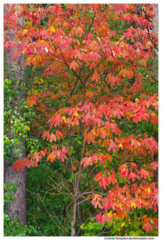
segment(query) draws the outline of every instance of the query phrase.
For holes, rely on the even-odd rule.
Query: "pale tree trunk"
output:
[[[75,194],[74,199],[72,210],[72,214],[71,229],[71,236],[76,236],[76,215],[77,211],[76,213],[77,209],[77,202],[76,198],[77,196],[77,192],[75,188],[74,191],[74,196]]]
[[[4,182],[7,183],[16,183],[18,186],[16,194],[14,194],[15,200],[11,201],[9,206],[9,204],[5,204],[5,209],[8,213],[11,218],[12,215],[16,219],[21,216],[21,222],[23,227],[25,226],[27,217],[26,210],[26,170],[18,172],[17,174],[17,171],[13,169],[13,165],[9,167],[10,160],[4,159]],[[24,57],[20,54],[17,59],[12,59],[11,54],[14,50],[8,49],[8,50],[4,52],[4,63],[6,64],[10,64],[10,65],[16,76],[16,80],[21,80],[21,82],[25,82],[25,80],[22,76],[22,70],[24,70]],[[26,156],[26,154],[25,141],[20,140],[21,145],[24,149],[22,151],[22,156],[17,155],[17,159],[21,158],[23,160]],[[5,4],[4,8],[4,12],[5,14],[9,12],[12,5],[13,4]],[[8,40],[10,40],[15,37],[14,36],[14,30],[10,29],[8,29],[9,34],[8,35]],[[21,17],[20,22],[21,26],[25,26],[25,21],[24,17]],[[12,134],[12,129],[11,129],[6,133],[9,138]],[[7,72],[4,77],[10,79],[10,73]],[[24,94],[20,93],[18,97],[25,98]],[[15,106],[15,102],[13,100],[12,104],[12,108],[16,107]],[[16,146],[13,151],[13,154],[16,153]],[[17,83],[15,80],[15,88],[17,87]]]
[[[158,24],[159,26],[158,17],[159,19],[158,12],[158,4],[155,4],[153,7],[154,15],[155,13],[154,20],[156,20],[156,22],[154,22],[154,26],[153,31],[155,34],[158,34]],[[154,179],[157,184],[158,181],[158,168],[157,168],[154,173]],[[158,160],[156,156],[154,154],[154,161],[157,161]],[[157,56],[158,55],[158,51],[156,51]],[[156,133],[155,135],[155,140],[156,138]]]
[[[158,34],[158,23],[159,25],[158,20],[158,4],[155,4],[155,6],[153,6],[153,10],[155,15],[154,17],[154,21],[155,19],[156,21],[154,24],[154,29],[153,30],[155,34]]]

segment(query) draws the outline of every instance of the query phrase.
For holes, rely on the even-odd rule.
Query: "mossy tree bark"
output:
[[[4,182],[7,183],[16,183],[18,186],[16,194],[14,194],[15,200],[11,201],[10,204],[5,204],[5,209],[8,213],[10,217],[12,216],[16,219],[21,216],[21,222],[23,227],[25,226],[27,218],[26,209],[26,170],[18,172],[17,174],[17,171],[13,169],[13,163],[10,167],[10,160],[8,159],[4,159]],[[25,78],[22,75],[22,74],[24,70],[24,58],[25,57],[20,54],[17,59],[12,59],[11,54],[13,53],[14,49],[8,49],[4,51],[4,64],[9,64],[16,77],[14,84],[15,89],[16,89],[18,80],[25,82]],[[21,146],[23,146],[22,154],[21,156],[17,155],[17,159],[20,158],[23,160],[26,156],[26,154],[25,141],[20,140]],[[15,37],[14,34],[14,30],[12,29],[8,29],[8,39],[9,41]],[[4,14],[9,13],[12,6],[12,4],[5,4],[4,9]],[[18,102],[18,97],[23,98],[25,98],[23,86],[22,88],[22,92],[21,90],[19,96],[15,96]],[[24,17],[21,17],[20,22],[21,26],[25,26],[25,21]],[[10,127],[8,132],[7,133],[8,139],[13,133],[11,127]],[[6,72],[4,77],[11,80],[10,77],[10,72]],[[15,103],[14,100],[10,106],[14,109],[16,101]],[[17,153],[16,152],[16,146],[13,150],[13,154]],[[9,118],[9,126],[11,126],[10,121],[11,121]],[[4,106],[5,108],[5,104],[4,102]]]

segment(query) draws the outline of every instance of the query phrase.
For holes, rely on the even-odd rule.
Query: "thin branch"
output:
[[[46,210],[51,219],[58,227],[59,228],[62,230],[62,224],[61,227],[56,223],[47,209],[42,199],[38,193],[38,196]],[[66,237],[65,231],[64,234]],[[66,231],[65,228],[64,230]]]
[[[82,193],[87,182],[90,177],[96,168],[96,166],[95,166],[90,173],[86,179],[81,190],[81,194]]]
[[[86,78],[86,82],[87,80],[90,76],[98,67],[103,61],[103,60],[99,63],[98,64],[95,68],[93,68]],[[87,86],[86,85],[86,87],[87,87]]]
[[[64,61],[66,65],[74,74],[81,82],[83,86],[84,85],[80,77],[81,76],[77,76],[79,75],[72,69],[70,69],[70,67],[67,63],[63,56],[60,48],[59,49],[61,54]]]

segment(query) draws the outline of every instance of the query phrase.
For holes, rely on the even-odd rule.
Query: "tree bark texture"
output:
[[[158,24],[159,26],[158,17],[158,4],[155,4],[153,7],[154,15],[155,13],[154,20],[156,20],[156,22],[154,22],[154,26],[153,31],[155,34],[158,34]],[[154,179],[157,184],[158,182],[158,168],[157,168],[154,173]],[[154,157],[154,161],[157,161],[158,159],[155,155]],[[156,133],[155,135],[155,140],[156,138]],[[158,56],[158,51],[157,54]]]
[[[154,22],[154,29],[153,30],[155,34],[158,34],[158,23],[159,25],[158,18],[158,4],[155,4],[155,6],[153,6],[153,10],[155,15],[154,18],[155,21],[156,19],[156,22]]]
[[[9,167],[10,160],[4,159],[4,182],[7,183],[16,183],[18,186],[16,194],[14,194],[15,200],[11,201],[10,204],[5,204],[5,209],[8,213],[10,217],[13,216],[15,220],[16,219],[21,216],[21,222],[23,227],[25,226],[27,217],[26,210],[26,170],[18,172],[17,174],[17,171],[13,169],[13,164]],[[24,58],[25,57],[20,54],[17,59],[12,59],[11,55],[14,50],[9,49],[4,51],[4,64],[10,64],[16,76],[16,80],[20,80],[21,78],[21,81],[25,82],[25,80],[22,76],[22,70],[24,70]],[[17,156],[18,160],[20,158],[23,160],[26,156],[26,154],[25,141],[20,140],[21,146],[25,147],[22,151],[22,156]],[[9,42],[13,37],[14,39],[14,30],[12,29],[8,29],[9,35],[8,33],[8,38]],[[9,12],[12,5],[13,4],[5,4],[4,9],[4,14],[8,13]],[[25,26],[25,18],[21,16],[20,22],[21,26]],[[12,130],[11,127],[8,133],[7,131],[7,135],[9,139],[12,134]],[[7,72],[4,77],[11,80],[10,77],[10,73]],[[24,98],[26,97],[20,93],[19,97]],[[15,104],[14,100],[12,103],[12,107],[14,108]],[[13,150],[13,153],[16,153],[16,146]],[[15,80],[15,88],[17,87],[17,83]]]

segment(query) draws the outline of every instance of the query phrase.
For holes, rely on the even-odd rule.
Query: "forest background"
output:
[[[18,49],[29,50],[27,54],[35,56],[32,60],[28,55],[28,65],[24,71],[28,97],[26,103],[25,90],[20,84],[23,73],[20,73],[20,68],[12,71],[5,65],[5,83],[4,87],[6,99],[6,105],[4,113],[6,130],[10,132],[10,136],[5,135],[5,150],[6,157],[11,158],[7,153],[14,151],[17,156],[12,156],[13,165],[21,175],[17,175],[18,181],[25,176],[25,166],[29,167],[28,172],[28,185],[30,189],[27,193],[28,209],[28,226],[21,228],[16,219],[12,222],[7,214],[5,221],[6,235],[15,234],[25,235],[66,236],[66,234],[91,236],[95,235],[147,235],[151,236],[157,234],[157,210],[155,201],[157,187],[157,146],[152,136],[152,132],[156,141],[158,137],[157,118],[157,60],[156,56],[157,40],[150,29],[151,39],[134,40],[137,33],[134,29],[138,28],[140,24],[140,9],[132,14],[131,3],[130,6],[125,5],[121,8],[116,6],[115,20],[111,19],[115,15],[109,16],[112,21],[109,26],[111,33],[113,28],[120,31],[119,36],[114,35],[108,36],[113,43],[110,51],[106,53],[103,42],[100,48],[99,43],[94,41],[90,46],[92,56],[89,61],[85,54],[80,55],[78,62],[73,59],[67,69],[65,67],[60,70],[64,73],[60,79],[56,70],[58,79],[55,85],[50,77],[46,79],[49,68],[46,72],[46,77],[42,77],[43,66],[41,58],[29,49],[35,42],[40,52],[42,46],[48,56],[49,47],[37,39],[34,30],[41,24],[34,19],[33,32],[29,30],[31,25],[27,26],[27,20],[23,30],[17,27],[16,22],[15,13],[11,11],[11,16],[6,16],[6,26],[11,27],[9,20],[18,28],[18,38],[11,43],[5,42],[5,49],[17,47],[17,39],[25,40],[29,45]],[[63,6],[63,11],[67,8],[74,22],[73,31],[75,38],[74,45],[83,40],[83,47],[92,38],[91,34],[83,38],[85,27],[81,21],[83,16],[76,6],[73,11],[67,6]],[[55,11],[54,26],[45,19],[43,25],[47,33],[40,28],[39,37],[46,39],[49,45],[49,38],[56,34],[60,34],[59,30],[64,22],[58,22],[59,7],[54,6],[52,10],[49,5],[49,11]],[[140,46],[141,54],[139,58],[143,67],[136,63],[133,68],[132,58],[126,62],[118,54],[121,42],[126,52],[129,46],[133,45],[133,49],[137,49],[136,41],[148,44],[141,51],[142,43]],[[17,157],[23,150],[21,149],[24,139],[27,143],[27,152],[31,154],[14,163]],[[111,94],[114,99],[111,106],[107,116],[104,109],[107,105],[99,105],[105,103],[107,95]],[[101,14],[100,8],[96,3],[91,13],[91,6],[81,11],[90,14],[93,22],[94,12]],[[99,67],[100,53],[104,60],[103,52],[111,61]],[[119,65],[119,61],[113,60],[116,54],[122,62],[116,73],[113,69],[111,63]],[[115,201],[110,206],[106,203],[108,199],[114,199],[106,191],[107,186],[110,192],[114,192]],[[121,102],[131,101],[132,109],[123,110]],[[137,156],[145,154],[145,150],[141,150],[143,146],[147,149],[149,155],[138,162]],[[93,81],[87,82],[93,90],[84,91],[84,86],[90,75]],[[148,3],[141,12],[151,15],[151,9]],[[69,98],[66,90],[68,86],[72,91],[76,90],[74,97]],[[37,11],[38,7],[32,4],[28,7],[32,13]],[[97,34],[108,35],[105,30],[98,27]],[[65,49],[69,47],[59,39],[56,43],[57,47],[65,45]],[[120,139],[120,130],[124,131],[126,126],[130,128]],[[135,80],[144,76],[144,86]],[[134,105],[141,107],[142,111],[138,116]],[[122,87],[127,86],[135,91],[134,95]],[[140,194],[141,190],[146,192],[146,199],[141,199]],[[137,140],[132,135],[132,128],[135,127],[135,133],[139,135]],[[82,193],[78,189],[79,184],[83,191],[86,186],[91,189]],[[126,185],[126,181],[130,182],[132,192],[128,194],[129,190]],[[14,185],[5,185],[6,189],[14,191]],[[86,68],[85,63],[89,64],[94,57],[94,65]],[[9,194],[5,194],[7,203],[13,199]],[[117,22],[119,11],[126,12]],[[142,185],[138,185],[140,177],[145,179]],[[128,197],[128,204],[123,204],[124,196]],[[142,22],[148,29],[152,23]],[[50,90],[55,93],[52,97],[49,103]],[[73,105],[77,100],[82,101],[79,106]],[[8,211],[13,211],[12,200],[10,208],[7,204]],[[81,79],[77,76],[78,67],[80,69]],[[61,83],[61,79],[65,79],[68,85]],[[80,164],[78,159],[78,153],[82,155]],[[111,164],[113,158],[118,169]],[[143,208],[139,207],[139,202],[143,200]],[[13,179],[10,170],[7,178]],[[143,141],[139,134],[143,131],[144,136]],[[103,209],[102,213],[98,213],[96,208]],[[63,55],[64,63],[67,67],[65,54]],[[44,111],[48,103],[49,113]],[[125,116],[130,125],[122,120]],[[8,116],[12,116],[12,121],[8,122]],[[53,126],[56,128],[54,133],[50,130]],[[61,54],[55,48],[57,57]],[[117,91],[119,102],[114,95]],[[64,25],[65,31],[71,28]],[[79,64],[79,60],[83,63],[82,68]],[[50,120],[50,127],[45,123]],[[14,208],[20,203],[18,199]],[[86,103],[94,99],[92,104]],[[97,215],[98,222],[93,218]],[[130,226],[130,221],[136,223]],[[17,105],[13,105],[13,98]],[[94,123],[92,119],[96,113]],[[9,130],[13,122],[13,129]],[[106,125],[106,132],[102,127]],[[70,195],[73,200],[71,206]],[[99,40],[104,41],[101,35]],[[126,42],[129,35],[130,41]],[[44,64],[48,65],[45,58]],[[121,36],[126,32],[122,40]],[[114,75],[108,73],[114,71]],[[86,81],[82,83],[82,77]],[[21,117],[17,117],[21,111]],[[22,114],[27,121],[25,123]],[[70,161],[66,162],[67,156]],[[20,94],[20,90],[25,92]],[[22,101],[18,100],[18,95]],[[53,115],[53,110],[57,112]],[[98,117],[102,115],[102,120]],[[117,124],[121,124],[120,129]],[[56,140],[59,145],[55,145]],[[115,183],[120,182],[120,186]],[[61,187],[62,192],[58,192]],[[33,215],[35,219],[33,225]],[[56,148],[60,145],[61,149]],[[82,154],[80,150],[82,145]],[[149,59],[150,55],[153,60]],[[65,127],[66,123],[69,128]]]

